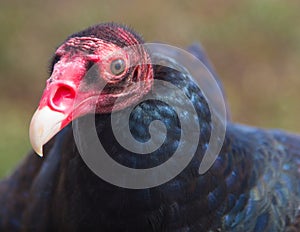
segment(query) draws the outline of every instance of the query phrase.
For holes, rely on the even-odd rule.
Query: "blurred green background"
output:
[[[63,0],[41,1],[8,1],[0,0],[0,26],[1,30],[0,43],[0,107],[1,111],[0,116],[1,129],[0,138],[0,177],[8,174],[16,164],[30,149],[28,130],[30,119],[37,105],[48,76],[48,63],[57,45],[61,42],[70,34],[98,22],[113,21],[127,24],[134,28],[143,35],[146,41],[159,41],[180,47],[184,47],[195,41],[201,41],[224,84],[231,110],[233,120],[242,123],[269,128],[280,128],[294,132],[300,132],[299,116],[300,112],[300,79],[299,75],[300,61],[300,1],[260,0],[236,1],[229,0],[211,1],[157,1],[127,0],[121,1],[85,0],[67,1]]]

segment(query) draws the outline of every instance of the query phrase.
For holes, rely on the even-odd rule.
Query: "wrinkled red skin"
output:
[[[149,64],[149,58],[145,51],[141,53],[135,52],[129,54],[123,49],[112,43],[93,37],[73,37],[60,46],[56,51],[56,55],[60,57],[59,61],[55,64],[51,76],[47,81],[45,89],[39,105],[39,109],[48,106],[51,110],[63,113],[66,117],[61,124],[61,129],[63,128],[74,119],[78,117],[91,112],[102,113],[108,113],[113,110],[119,110],[124,108],[136,101],[148,92],[151,88],[153,77],[153,73],[151,65],[137,66],[138,80],[145,82],[140,85],[128,85],[121,94],[112,92],[107,94],[101,94],[100,90],[88,87],[84,89],[84,78],[87,71],[87,63],[92,62],[98,65],[99,76],[105,84],[109,83],[117,86],[127,73],[130,65],[143,60]],[[110,72],[110,64],[114,59],[122,58],[125,62],[126,66],[125,70],[122,75],[116,76]],[[122,102],[118,105],[113,105],[117,97],[123,97]],[[128,36],[121,33],[127,33],[120,28],[120,36]],[[133,40],[133,44],[138,42]],[[131,97],[126,98],[127,94]]]

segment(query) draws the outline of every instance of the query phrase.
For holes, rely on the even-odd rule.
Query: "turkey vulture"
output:
[[[88,28],[70,36],[57,48],[50,67],[51,74],[37,110],[32,120],[30,131],[31,142],[35,150],[42,158],[31,152],[10,177],[0,182],[0,231],[7,231],[150,231],[194,232],[207,231],[295,231],[299,229],[300,185],[300,136],[277,130],[265,130],[241,125],[228,122],[223,146],[214,163],[206,173],[199,173],[199,167],[208,144],[213,127],[211,113],[207,100],[188,72],[181,72],[174,68],[149,62],[151,60],[147,48],[139,47],[130,53],[124,52],[121,48],[143,44],[143,40],[137,33],[125,26],[113,23],[103,23]],[[70,122],[84,123],[92,115],[99,141],[112,159],[126,167],[142,170],[158,166],[168,160],[179,146],[182,138],[180,116],[191,120],[195,119],[201,128],[195,154],[187,165],[178,175],[162,184],[146,188],[129,188],[117,186],[99,177],[88,167],[79,150],[75,129]],[[151,136],[149,126],[151,122],[159,120],[165,125],[165,138],[159,148],[147,154],[137,154],[120,145],[112,128],[113,109],[119,115],[133,104],[155,91],[154,80],[162,80],[180,88],[185,94],[196,110],[196,114],[184,111],[181,115],[177,115],[174,107],[156,99],[148,99],[137,104],[129,115],[129,128],[133,138],[142,143],[147,143]],[[175,107],[185,109],[185,101],[177,96],[177,92],[170,89],[166,91],[169,98],[173,99]],[[199,58],[214,73],[200,48],[195,45],[190,47],[189,51]],[[88,136],[82,136],[80,142],[82,146],[93,146]],[[128,60],[146,61],[142,64],[128,67]],[[118,121],[118,128],[121,137],[126,123]],[[162,56],[162,60],[178,66],[175,60]],[[111,170],[109,164],[102,164],[104,169]],[[104,88],[100,90],[96,89],[104,82]],[[182,141],[190,147],[190,141]],[[78,104],[73,108],[75,97]],[[162,132],[157,131],[158,138]],[[117,177],[122,180],[122,175]]]

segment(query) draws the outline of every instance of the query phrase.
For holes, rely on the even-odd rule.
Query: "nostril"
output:
[[[72,87],[65,85],[62,85],[58,86],[53,96],[50,100],[50,103],[53,108],[58,111],[64,111],[69,108],[72,107],[75,97],[75,91]]]

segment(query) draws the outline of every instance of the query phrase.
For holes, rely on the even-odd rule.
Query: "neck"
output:
[[[211,223],[218,224],[222,215],[217,209],[221,208],[223,213],[231,207],[226,200],[228,190],[225,185],[224,172],[231,172],[235,163],[225,170],[229,158],[225,151],[221,152],[220,157],[210,171],[200,176],[198,170],[210,136],[210,117],[208,107],[201,93],[190,80],[188,76],[163,67],[155,67],[155,78],[167,81],[183,89],[194,105],[196,110],[199,124],[201,128],[197,151],[192,160],[182,172],[170,181],[156,187],[137,190],[118,187],[108,183],[97,176],[86,166],[77,150],[71,131],[61,146],[68,148],[62,152],[63,156],[57,178],[57,188],[53,191],[56,195],[52,204],[52,208],[61,208],[65,211],[54,210],[62,215],[52,215],[52,224],[70,230],[77,230],[89,228],[101,228],[105,231],[161,231],[167,229],[171,231],[184,228],[190,228],[194,231],[206,230],[211,227]],[[149,124],[155,120],[162,120],[167,130],[167,137],[160,148],[149,154],[135,154],[120,146],[116,140],[111,128],[111,114],[96,115],[96,125],[99,138],[106,151],[115,160],[123,165],[134,168],[147,168],[156,166],[168,160],[176,149],[181,137],[180,124],[178,118],[169,106],[158,101],[149,101],[144,102],[135,108],[131,115],[129,124],[133,137],[142,143],[149,139]],[[170,97],[175,99],[174,104],[183,105],[175,95]],[[67,207],[61,207],[62,201]],[[234,189],[236,194],[240,194],[238,190]],[[89,143],[82,138],[82,142]]]
[[[184,90],[195,106],[201,129],[201,133],[196,154],[191,162],[177,177],[162,185],[147,189],[133,190],[117,187],[106,182],[95,175],[84,163],[78,152],[69,152],[62,162],[61,171],[65,177],[61,179],[59,184],[64,190],[66,199],[60,202],[70,202],[69,211],[62,218],[77,211],[82,217],[84,222],[94,224],[98,221],[102,226],[106,224],[108,232],[111,228],[118,230],[127,226],[129,231],[147,231],[151,229],[161,230],[161,225],[171,224],[174,229],[182,226],[184,220],[190,220],[192,224],[196,217],[191,214],[197,212],[197,216],[208,216],[204,211],[207,202],[200,202],[192,207],[191,213],[189,209],[199,194],[206,195],[210,189],[208,185],[203,192],[203,186],[197,186],[197,182],[200,177],[198,173],[198,168],[208,142],[210,130],[210,118],[208,108],[200,91],[195,92],[195,86],[187,76],[168,68],[155,67],[155,78],[170,82]],[[166,139],[160,148],[149,154],[136,154],[129,151],[118,144],[111,128],[111,114],[96,115],[96,122],[97,132],[101,143],[111,157],[123,165],[133,168],[149,168],[154,167],[168,160],[177,148],[181,136],[180,123],[175,111],[169,106],[159,101],[153,100],[148,100],[136,107],[131,115],[129,124],[133,137],[140,142],[146,142],[150,136],[148,129],[151,122],[155,120],[162,120],[167,130]],[[183,102],[178,101],[177,96],[173,96],[176,101],[177,106],[182,107]],[[75,143],[67,147],[75,147]],[[67,143],[74,142],[71,138]],[[205,174],[202,179],[206,179]],[[85,215],[90,216],[85,219]],[[90,141],[81,141],[87,143]]]

